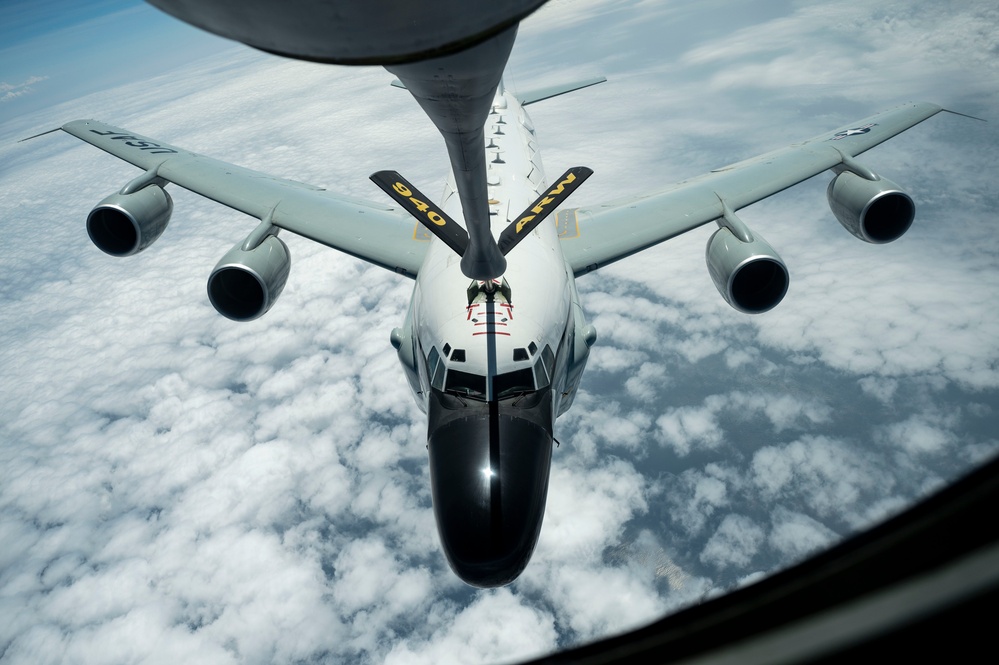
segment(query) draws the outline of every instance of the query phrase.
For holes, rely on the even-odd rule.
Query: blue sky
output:
[[[0,4],[0,82],[6,85],[0,92],[0,120],[40,109],[118,84],[156,75],[231,46],[227,41],[194,29],[137,0],[107,0],[92,2],[14,0]]]
[[[705,228],[579,279],[583,308],[599,333],[574,408],[559,421],[547,511],[537,551],[523,576],[505,589],[479,593],[459,583],[443,560],[434,529],[426,466],[425,427],[387,339],[404,317],[412,282],[291,235],[292,273],[279,303],[261,320],[238,325],[215,314],[204,283],[215,262],[256,222],[176,187],[171,225],[156,244],[136,257],[114,260],[90,246],[83,223],[92,206],[138,174],[135,169],[61,132],[18,144],[13,140],[88,116],[213,157],[379,202],[368,173],[396,168],[427,193],[439,193],[448,163],[439,137],[406,93],[389,86],[392,76],[377,68],[350,69],[287,61],[207,36],[140,4],[96,4],[92,14],[63,23],[56,5],[7,4],[0,12],[3,45],[0,78],[16,95],[0,105],[0,213],[6,233],[0,268],[0,651],[9,663],[108,662],[264,663],[345,661],[375,663],[503,662],[611,634],[775,571],[908,505],[999,450],[999,240],[995,234],[999,143],[999,11],[992,2],[670,2],[555,0],[522,24],[505,82],[526,89],[604,73],[608,83],[529,107],[549,172],[584,163],[596,173],[574,197],[582,205],[644,192],[815,135],[914,98],[990,119],[987,124],[941,114],[864,155],[860,161],[909,190],[917,204],[917,220],[903,239],[885,246],[865,245],[841,229],[827,208],[824,175],[739,212],[784,257],[792,276],[788,296],[775,310],[752,318],[731,310],[716,293],[704,264]]]

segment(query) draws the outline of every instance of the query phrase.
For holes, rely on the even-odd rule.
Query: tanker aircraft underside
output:
[[[390,336],[418,405],[428,416],[428,447],[434,510],[443,551],[456,575],[471,585],[489,587],[511,583],[526,567],[539,536],[546,502],[556,418],[571,407],[596,332],[584,317],[574,280],[582,275],[705,224],[718,224],[706,248],[707,269],[724,300],[739,311],[759,314],[777,305],[787,290],[789,275],[784,262],[766,241],[736,216],[736,211],[827,170],[834,175],[826,191],[833,214],[851,234],[869,243],[886,243],[901,237],[914,219],[914,201],[896,185],[857,162],[854,157],[943,110],[928,103],[908,103],[792,145],[648,193],[602,204],[568,207],[564,201],[592,172],[575,166],[556,179],[546,178],[535,130],[525,106],[603,81],[602,77],[515,93],[500,80],[516,35],[518,21],[544,1],[511,2],[509,13],[455,33],[452,22],[439,40],[414,43],[410,51],[389,50],[400,38],[392,30],[355,41],[341,54],[322,42],[294,41],[266,21],[226,32],[225,3],[156,0],[152,3],[202,27],[284,55],[334,63],[384,65],[412,95],[442,133],[453,168],[438,205],[395,171],[379,171],[371,177],[397,205],[347,199],[320,188],[244,169],[93,120],[69,121],[61,129],[140,168],[143,172],[99,203],[89,214],[86,225],[91,240],[108,255],[129,256],[148,248],[166,228],[174,205],[164,186],[172,183],[259,219],[257,227],[223,256],[208,278],[208,296],[218,312],[236,321],[254,320],[267,312],[280,295],[290,271],[290,256],[279,230],[295,233],[414,280],[413,296],[404,321]],[[319,0],[290,0],[279,5],[282,12],[318,12]],[[473,10],[489,3],[446,1],[443,9],[479,19]],[[278,5],[255,0],[237,4],[243,18]],[[417,24],[421,15],[405,15],[395,31]],[[383,0],[377,0],[356,11],[383,11]],[[201,15],[199,6],[219,10]]]

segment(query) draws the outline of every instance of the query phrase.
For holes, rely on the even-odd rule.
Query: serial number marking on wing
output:
[[[148,151],[152,154],[176,154],[178,151],[148,140],[128,134],[112,131],[101,131],[94,129],[88,131],[101,136],[107,136],[114,140],[119,140],[124,141],[126,145],[137,148],[144,151]]]

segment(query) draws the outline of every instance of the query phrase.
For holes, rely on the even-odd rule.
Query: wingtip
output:
[[[941,108],[942,111],[955,115],[979,121],[984,122],[988,122],[986,119],[963,113],[952,110],[945,108]]]
[[[64,129],[61,127],[56,127],[28,137],[18,140],[17,143],[23,142],[49,134]]]

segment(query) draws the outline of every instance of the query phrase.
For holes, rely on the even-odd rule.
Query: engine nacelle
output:
[[[783,299],[789,285],[789,274],[783,261],[763,238],[753,232],[751,242],[746,242],[736,237],[728,228],[722,227],[713,234],[708,243],[706,251],[706,260],[709,272],[719,292],[732,307],[745,313],[760,313],[772,309]]]
[[[107,254],[120,257],[133,255],[145,249],[159,238],[167,226],[173,209],[173,203],[169,194],[160,185],[152,184],[129,194],[115,193],[105,198],[89,213],[86,224],[89,237],[96,246]]]
[[[827,189],[827,196],[830,207],[837,219],[850,233],[866,242],[880,244],[894,241],[906,232],[914,219],[915,207],[911,197],[892,181],[879,177],[875,180],[866,179],[850,171],[842,171],[830,183]]]
[[[208,280],[208,293],[211,303],[220,314],[235,321],[250,321],[262,316],[276,301],[285,286],[290,270],[290,253],[285,243],[274,235],[268,235],[258,246],[249,250],[243,250],[245,242],[235,245],[216,265]]]

